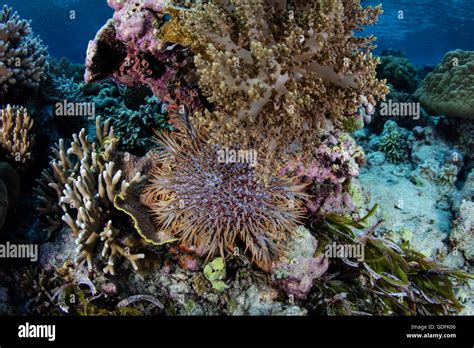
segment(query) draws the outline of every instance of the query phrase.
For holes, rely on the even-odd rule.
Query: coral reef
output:
[[[404,132],[398,126],[394,121],[387,121],[384,127],[384,131],[381,136],[378,145],[379,150],[383,152],[388,160],[392,163],[399,163],[408,161],[410,157],[411,153],[411,149],[412,145],[410,140]]]
[[[104,272],[114,274],[117,261],[121,257],[129,261],[134,270],[138,270],[138,261],[146,256],[142,253],[133,253],[134,247],[142,246],[141,241],[134,241],[132,236],[127,235],[132,228],[121,228],[123,223],[113,220],[113,213],[117,211],[114,205],[116,196],[125,196],[129,186],[141,180],[141,175],[138,171],[131,176],[119,169],[114,160],[116,153],[118,141],[108,121],[100,126],[100,118],[96,119],[96,141],[90,141],[86,135],[84,129],[77,135],[73,135],[73,141],[68,149],[62,139],[54,150],[55,157],[50,163],[51,171],[45,171],[37,189],[37,195],[40,203],[38,211],[45,216],[49,225],[47,229],[49,234],[61,226],[60,219],[66,224],[74,235],[77,248],[76,263],[86,261],[89,269],[93,268],[97,245],[102,242],[101,256],[107,260]]]
[[[363,151],[348,134],[338,132],[334,132],[313,149],[313,161],[308,165],[298,160],[292,161],[279,170],[279,175],[289,175],[298,177],[301,182],[307,185],[307,192],[309,196],[306,206],[309,212],[313,214],[323,215],[329,213],[345,214],[351,212],[354,208],[348,193],[348,189],[351,179],[359,176],[359,167],[365,163],[365,157]]]
[[[46,79],[46,74],[48,66],[46,58],[47,54],[47,49],[42,43],[40,39],[32,34],[29,22],[21,19],[19,15],[5,4],[0,12],[0,39],[3,43],[0,47],[0,95],[8,93],[11,89],[30,88],[36,90],[39,88],[41,82]]]
[[[17,172],[12,166],[5,162],[1,162],[0,165],[0,231],[1,231],[5,223],[8,211],[15,203],[18,200],[20,192],[20,178]]]
[[[139,83],[148,85],[159,99],[173,106],[180,106],[180,113],[188,114],[196,127],[206,129],[211,141],[230,147],[262,148],[261,157],[274,158],[274,151],[281,155],[293,148],[311,149],[331,123],[341,126],[345,115],[355,113],[359,106],[359,96],[365,96],[371,104],[387,92],[386,86],[375,78],[375,67],[378,61],[370,54],[372,38],[353,37],[353,31],[361,31],[363,27],[376,21],[380,8],[362,8],[358,1],[348,3],[340,1],[322,3],[318,1],[302,4],[279,3],[276,7],[272,1],[263,0],[256,2],[236,1],[233,6],[226,6],[226,2],[207,2],[195,5],[188,11],[170,6],[165,2],[141,3],[127,0],[123,2],[110,1],[109,5],[115,9],[114,18],[103,27],[89,46],[87,60],[86,83],[112,75],[120,82],[130,85]],[[255,26],[257,30],[246,30]]]
[[[474,52],[468,51],[455,50],[447,53],[442,62],[438,65],[434,71],[429,74],[422,83],[421,87],[416,91],[415,96],[420,99],[421,104],[426,111],[436,116],[442,115],[450,117],[458,117],[472,119],[474,114],[474,93],[473,89],[474,81]]]
[[[354,37],[353,33],[376,21],[381,8],[362,8],[358,1],[349,2],[337,1],[327,2],[315,1],[290,3],[261,0],[257,1],[235,1],[231,7],[225,2],[207,2],[186,13],[185,26],[192,35],[193,51],[197,53],[195,60],[201,91],[215,107],[191,116],[198,128],[205,127],[213,141],[231,147],[239,144],[245,147],[262,148],[261,157],[283,156],[294,146],[309,153],[330,122],[339,125],[347,114],[356,112],[359,105],[358,98],[363,95],[372,103],[386,93],[385,85],[375,78],[375,68],[378,61],[369,54],[374,37]]]
[[[200,254],[211,256],[218,252],[224,258],[235,253],[237,248],[242,248],[242,252],[249,252],[253,262],[262,268],[268,270],[273,261],[277,261],[283,256],[282,243],[290,234],[294,226],[302,218],[301,201],[304,196],[301,191],[303,186],[286,177],[269,177],[266,184],[259,180],[251,163],[243,161],[233,163],[220,158],[220,149],[206,143],[206,137],[193,129],[189,129],[184,125],[180,125],[180,135],[163,134],[158,140],[164,151],[159,162],[151,174],[152,178],[145,191],[146,201],[152,201],[152,211],[158,229],[168,230],[186,244],[195,246]]]
[[[414,93],[418,84],[418,80],[417,71],[409,59],[401,52],[387,51],[383,51],[380,58],[381,62],[377,67],[377,77],[380,79],[386,79],[388,84],[392,85],[398,92]]]
[[[313,281],[318,278],[327,271],[329,263],[327,258],[323,255],[315,256],[318,243],[316,239],[311,235],[310,231],[300,225],[293,237],[288,244],[288,248],[287,261],[276,265],[272,268],[272,273],[275,280],[284,290],[287,294],[295,299],[305,299],[313,285]]]
[[[34,124],[34,121],[30,118],[27,108],[7,105],[6,109],[0,109],[1,122],[0,125],[0,145],[7,154],[8,157],[16,163],[24,165],[32,159],[32,148],[34,144],[34,136],[30,134]]]

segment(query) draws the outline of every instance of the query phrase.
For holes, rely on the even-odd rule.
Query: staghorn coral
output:
[[[47,48],[42,44],[41,40],[32,34],[30,26],[30,22],[21,19],[18,14],[5,4],[0,12],[0,44],[0,96],[8,92],[13,88],[27,87],[37,90],[41,82],[45,79],[48,66],[46,58],[47,54]]]
[[[387,90],[384,83],[375,78],[375,67],[379,61],[370,54],[373,37],[354,37],[353,31],[363,31],[363,26],[374,23],[382,10],[378,7],[362,7],[358,1],[328,1],[316,0],[308,1],[235,0],[231,1],[207,1],[186,12],[184,25],[192,35],[192,46],[196,56],[195,60],[201,91],[214,106],[191,116],[195,125],[208,131],[212,141],[231,147],[239,144],[245,147],[262,147],[262,156],[275,156],[274,151],[280,156],[296,144],[299,149],[310,151],[326,128],[331,128],[328,122],[340,127],[346,115],[355,113],[359,106],[358,98],[365,95],[372,104],[376,99],[383,98]]]
[[[0,165],[0,230],[2,229],[5,223],[8,211],[18,199],[20,192],[20,178],[18,174],[14,168],[5,162],[1,162]]]
[[[442,62],[438,65],[434,71],[429,74],[422,83],[421,87],[416,91],[415,95],[420,101],[424,109],[431,114],[436,115],[444,115],[450,117],[456,117],[472,119],[474,115],[474,51],[467,51],[456,50],[447,53]]]
[[[230,163],[219,158],[219,149],[206,143],[205,136],[196,131],[187,129],[180,124],[181,132],[176,136],[165,134],[160,136],[159,143],[165,150],[151,174],[151,179],[144,192],[146,202],[150,200],[157,228],[167,230],[180,239],[182,243],[195,246],[200,254],[206,254],[209,258],[218,253],[224,258],[236,252],[237,247],[251,254],[252,261],[264,270],[268,270],[271,263],[280,259],[284,254],[282,243],[291,233],[295,224],[302,218],[301,201],[304,196],[301,192],[302,188],[286,177],[270,177],[266,184],[258,179],[253,166],[248,163]]]
[[[39,203],[38,212],[44,216],[49,226],[46,230],[49,234],[61,226],[61,220],[67,225],[76,238],[77,252],[76,263],[86,261],[89,269],[93,268],[95,253],[98,244],[102,242],[101,256],[108,261],[103,273],[115,274],[115,267],[119,258],[123,258],[129,261],[134,270],[138,270],[139,266],[137,262],[146,256],[142,253],[133,254],[132,250],[143,245],[118,227],[124,226],[119,221],[113,222],[117,210],[114,206],[115,198],[119,196],[126,196],[129,186],[140,181],[142,177],[139,172],[134,172],[132,176],[118,168],[113,159],[116,155],[118,141],[108,120],[101,127],[100,118],[96,118],[96,141],[90,141],[83,129],[78,135],[74,134],[70,147],[66,148],[62,138],[54,149],[54,157],[50,163],[51,170],[44,171],[36,192]]]
[[[6,151],[9,158],[20,164],[25,164],[33,158],[31,152],[34,144],[34,136],[30,134],[34,124],[34,121],[30,118],[27,108],[7,105],[5,109],[0,110],[1,121],[0,128],[0,146]]]

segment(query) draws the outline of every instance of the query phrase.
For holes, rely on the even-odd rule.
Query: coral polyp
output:
[[[223,161],[218,147],[207,144],[203,135],[191,131],[180,134],[179,138],[169,134],[160,136],[159,143],[165,149],[157,165],[152,172],[150,181],[145,191],[146,200],[153,200],[152,210],[157,226],[168,230],[186,244],[195,246],[199,252],[210,257],[217,253],[224,257],[240,251],[250,253],[253,262],[263,269],[268,269],[273,262],[279,260],[284,254],[283,242],[302,218],[303,186],[296,184],[291,178],[271,176],[265,183],[260,179],[251,163]]]

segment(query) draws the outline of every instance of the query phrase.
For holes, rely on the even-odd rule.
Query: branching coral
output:
[[[383,97],[387,90],[383,83],[375,78],[375,68],[378,62],[370,53],[373,37],[354,37],[353,31],[363,31],[363,25],[375,23],[381,8],[362,8],[359,1],[304,1],[234,0],[230,1],[210,1],[196,7],[186,15],[185,26],[192,35],[200,88],[209,101],[214,104],[214,110],[206,110],[193,116],[194,124],[205,128],[214,142],[230,146],[240,145],[255,148],[266,142],[262,156],[272,156],[264,152],[274,147],[279,155],[283,154],[296,144],[304,150],[311,150],[330,121],[339,126],[346,115],[355,113],[359,105],[358,99],[362,94],[371,101]]]
[[[122,225],[119,221],[113,222],[114,215],[117,211],[114,206],[115,196],[125,196],[130,185],[139,181],[143,178],[139,172],[127,175],[119,169],[114,161],[116,154],[118,140],[115,136],[108,120],[102,127],[100,123],[100,117],[96,119],[96,133],[97,141],[91,142],[83,129],[78,135],[74,134],[71,146],[67,150],[62,139],[54,150],[54,156],[50,164],[52,171],[45,171],[37,191],[37,195],[41,204],[38,209],[40,213],[44,214],[51,225],[47,230],[51,233],[56,228],[61,226],[59,218],[67,225],[76,238],[77,250],[77,262],[87,261],[88,268],[92,270],[95,251],[100,241],[103,242],[101,256],[107,260],[107,266],[102,270],[106,273],[114,274],[117,261],[120,257],[127,259],[136,271],[139,267],[137,262],[146,256],[142,253],[132,254],[132,248],[142,246],[118,227]]]
[[[158,228],[168,230],[186,244],[193,245],[202,253],[211,257],[217,252],[224,258],[235,252],[237,247],[251,254],[252,261],[260,267],[267,270],[273,262],[278,261],[284,254],[283,242],[291,233],[295,225],[302,218],[301,200],[304,196],[301,192],[302,188],[286,177],[270,177],[266,184],[259,180],[251,163],[223,161],[219,154],[219,148],[207,144],[203,135],[180,126],[182,130],[179,136],[162,134],[159,141],[165,151],[152,173],[152,177],[144,193],[148,201],[153,201],[152,210]]]
[[[381,137],[379,145],[379,149],[384,152],[390,162],[395,163],[405,162],[409,159],[410,149],[406,140],[402,134],[396,131],[393,131]]]
[[[42,81],[46,78],[47,64],[46,58],[47,52],[47,48],[42,44],[41,40],[33,35],[28,21],[20,19],[19,15],[5,4],[0,12],[0,44],[0,94],[7,92],[12,88],[25,87],[37,89]]]
[[[10,158],[16,162],[23,164],[27,163],[32,157],[31,151],[34,144],[34,136],[30,134],[34,124],[34,122],[30,117],[26,108],[13,106],[8,105],[5,109],[0,110],[1,121],[0,128],[0,144],[7,153]]]

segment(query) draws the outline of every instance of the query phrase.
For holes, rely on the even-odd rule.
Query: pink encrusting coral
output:
[[[118,1],[109,0],[107,4],[115,10],[113,18],[108,21],[97,34],[94,40],[90,41],[87,53],[85,81],[86,83],[112,76],[119,82],[128,86],[147,85],[159,99],[171,105],[184,105],[188,108],[197,108],[200,104],[194,87],[197,83],[197,79],[194,75],[194,68],[193,56],[189,48],[171,42],[167,35],[172,36],[176,34],[176,30],[169,28],[169,20],[178,13],[171,8],[165,8],[165,1]]]
[[[301,181],[308,184],[308,190],[311,195],[311,199],[306,205],[309,212],[314,214],[319,213],[336,213],[343,214],[352,211],[354,207],[347,189],[351,179],[359,176],[359,167],[365,163],[365,157],[362,148],[356,144],[355,140],[346,133],[336,132],[323,140],[320,145],[314,148],[312,157],[315,158],[309,163],[303,159],[295,159],[280,169],[279,175],[291,175],[299,177]]]

